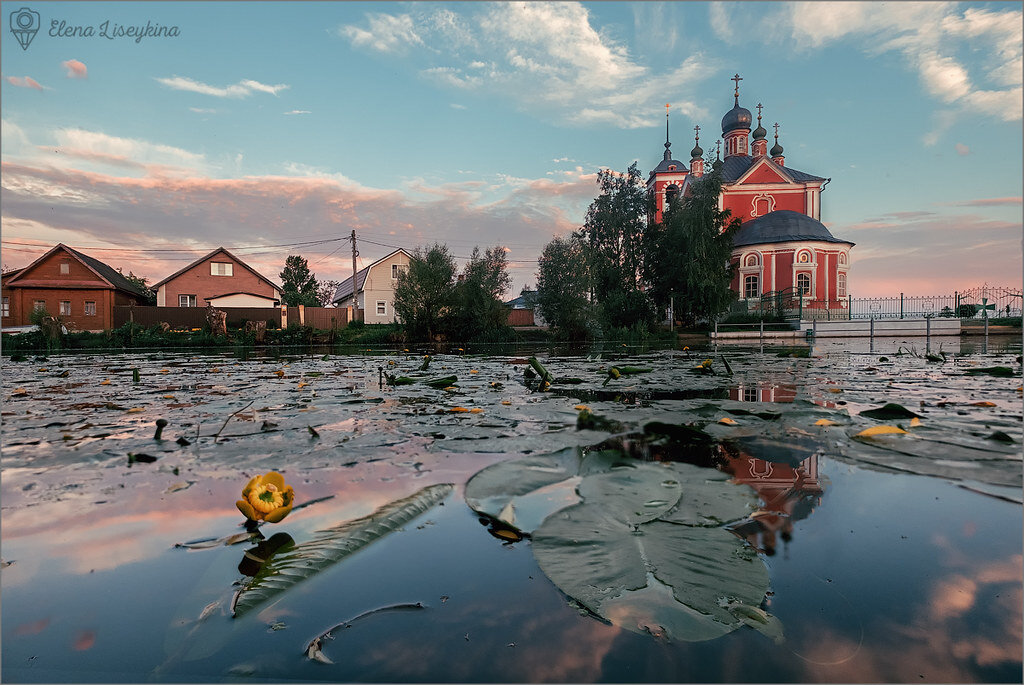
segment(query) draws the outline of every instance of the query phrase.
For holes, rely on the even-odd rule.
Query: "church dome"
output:
[[[770,155],[773,157],[781,156],[784,150],[782,146],[778,143],[777,138],[775,144],[770,151]]]
[[[766,138],[767,132],[759,122],[758,127],[753,131],[752,135],[754,140],[762,140]]]
[[[726,113],[722,120],[722,130],[723,136],[734,130],[741,129],[745,129],[749,130],[752,120],[752,116],[750,111],[738,105],[738,102],[730,111]]]
[[[702,148],[697,143],[691,152],[691,161],[699,159],[703,157],[704,152]]]
[[[847,241],[835,238],[822,223],[800,212],[788,210],[777,210],[743,223],[733,238],[734,247],[795,241],[817,241],[833,243],[854,244]]]

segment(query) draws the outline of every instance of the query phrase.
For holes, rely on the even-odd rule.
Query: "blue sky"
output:
[[[822,219],[835,235],[855,242],[850,280],[852,295],[938,294],[982,284],[1020,286],[1022,234],[1022,16],[1020,3],[358,3],[352,2],[62,3],[18,1],[2,3],[0,64],[2,262],[7,267],[22,267],[59,240],[155,282],[221,244],[275,280],[288,254],[303,254],[319,278],[340,280],[351,276],[351,251],[341,239],[356,229],[362,265],[393,249],[442,242],[457,256],[498,244],[508,248],[514,294],[535,280],[536,260],[547,241],[581,226],[600,167],[623,170],[635,160],[646,174],[661,158],[668,102],[674,157],[687,160],[696,124],[706,150],[720,137],[720,118],[732,106],[733,74],[740,73],[740,104],[763,104],[766,128],[777,122],[788,166],[832,179],[823,196]],[[22,7],[39,13],[40,29],[25,50],[10,32],[11,19]],[[165,35],[119,36],[116,28],[148,24]]]

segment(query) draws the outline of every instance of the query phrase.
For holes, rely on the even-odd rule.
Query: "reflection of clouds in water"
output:
[[[979,680],[979,674],[970,667],[972,663],[982,667],[999,667],[1020,662],[1023,639],[1021,606],[1024,599],[1021,587],[1022,557],[1018,554],[1008,560],[974,562],[962,571],[938,578],[930,588],[927,602],[918,608],[913,622],[906,626],[890,622],[869,630],[855,658],[835,664],[837,654],[851,654],[858,646],[853,640],[836,634],[824,626],[817,630],[815,643],[803,654],[807,660],[804,680],[839,682],[968,682]],[[985,610],[985,618],[972,617],[970,612],[981,607]],[[899,639],[884,639],[888,632],[895,633]]]

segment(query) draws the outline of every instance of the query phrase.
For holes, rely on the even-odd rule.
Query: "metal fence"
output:
[[[173,329],[192,328],[203,328],[206,324],[206,307],[142,307],[114,306],[113,311],[113,326],[118,327],[130,321],[146,326],[162,323],[166,323]],[[266,321],[269,328],[278,328],[283,324],[281,308],[229,307],[218,308],[227,313],[227,324],[229,328],[241,328],[246,321]],[[346,327],[348,323],[348,310],[344,308],[303,307],[302,324],[326,330]],[[298,307],[287,307],[287,325],[300,325],[300,313]]]
[[[895,297],[873,298],[849,298],[848,310],[850,319],[895,319],[933,317],[973,319],[1008,317],[1020,317],[1022,313],[1022,297],[1021,288],[995,287],[988,285],[948,295],[926,296],[908,296],[902,293]]]

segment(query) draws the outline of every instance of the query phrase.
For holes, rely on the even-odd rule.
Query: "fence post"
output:
[[[760,321],[760,339],[763,343],[764,333],[764,324],[763,317]]]
[[[303,304],[298,305],[299,321],[300,326],[305,326],[304,320],[305,308]]]
[[[902,291],[900,294],[900,319],[904,319],[904,294]]]
[[[869,333],[872,340],[873,340],[874,332],[874,318],[873,313],[870,318],[870,333]]]

